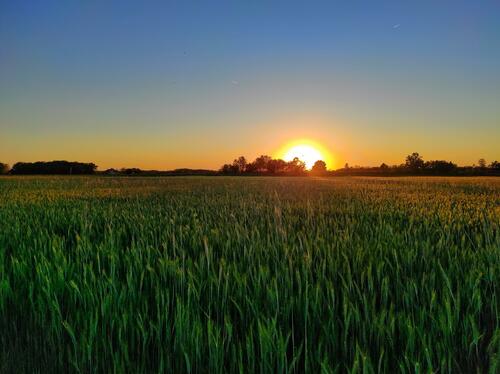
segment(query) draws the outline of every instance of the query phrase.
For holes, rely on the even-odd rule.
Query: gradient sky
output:
[[[273,154],[285,144],[298,138],[309,138],[326,146],[336,159],[333,168],[348,164],[371,165],[402,163],[406,154],[417,151],[427,159],[450,159],[460,164],[474,164],[481,157],[500,160],[500,3],[496,1],[366,1],[226,1],[0,1],[0,162],[64,159],[95,162],[102,169],[110,167],[134,167],[164,169],[180,167],[215,168],[241,154],[251,159],[261,154]]]

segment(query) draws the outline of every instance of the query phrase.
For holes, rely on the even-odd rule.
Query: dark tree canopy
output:
[[[42,161],[31,163],[19,162],[14,165],[11,171],[12,174],[20,175],[25,174],[68,175],[72,175],[93,174],[98,166],[92,163],[70,162],[66,161],[57,161],[43,162]]]
[[[240,156],[239,158],[234,160],[233,163],[233,167],[236,171],[237,173],[241,173],[245,172],[247,164],[246,158],[244,156]]]
[[[253,162],[255,170],[255,171],[260,172],[267,172],[268,170],[268,166],[269,162],[273,159],[270,156],[266,155],[261,155]]]
[[[274,174],[278,173],[282,173],[285,171],[287,164],[284,160],[280,159],[273,159],[268,161],[267,165],[267,169],[269,173]]]
[[[234,160],[232,164],[225,164],[220,168],[219,172],[228,175],[237,175],[241,174],[254,175],[305,175],[306,171],[304,162],[297,158],[291,161],[287,162],[281,159],[274,159],[267,155],[261,155],[252,162],[248,163],[245,158],[242,156]]]
[[[424,162],[422,158],[417,151],[406,157],[406,162],[405,164],[407,168],[413,170],[417,170],[423,168],[424,164]]]
[[[285,169],[288,174],[293,175],[301,175],[305,174],[306,170],[306,167],[305,162],[301,161],[298,157],[295,157],[294,159],[288,162]]]
[[[3,174],[7,174],[9,171],[9,167],[8,165],[4,163],[0,163],[0,175]]]
[[[500,170],[500,162],[496,161],[494,161],[490,164],[490,168],[496,170]]]
[[[401,175],[500,175],[500,162],[494,161],[487,166],[484,160],[480,163],[485,165],[484,167],[464,166],[459,167],[451,161],[441,160],[435,160],[425,161],[418,152],[414,152],[406,157],[405,163],[397,165],[388,165],[384,163],[377,167],[350,166],[346,163],[344,167],[336,170],[327,170],[326,163],[322,160],[317,160],[311,170],[307,172],[305,163],[297,158],[287,162],[281,159],[274,159],[267,155],[262,155],[256,158],[253,162],[249,162],[242,156],[234,160],[232,164],[225,164],[219,170],[219,174],[234,175],[282,175],[286,176],[317,175],[327,175],[331,176],[340,175],[373,175],[394,176]]]
[[[121,174],[128,175],[137,175],[142,173],[141,169],[137,168],[123,168],[120,170]]]
[[[448,173],[456,169],[457,165],[451,162],[442,160],[432,160],[434,161],[429,161],[424,163],[424,169],[433,172],[437,174],[446,173]]]
[[[326,174],[327,170],[326,163],[322,160],[317,160],[314,164],[311,170],[312,173],[315,174]]]

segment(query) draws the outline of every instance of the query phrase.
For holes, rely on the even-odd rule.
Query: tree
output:
[[[240,156],[239,158],[234,160],[233,163],[232,167],[235,172],[238,173],[242,173],[246,170],[247,162],[244,156]]]
[[[270,156],[266,155],[261,155],[254,161],[255,171],[258,172],[267,172],[268,170],[268,164],[272,159]]]
[[[286,168],[287,164],[284,160],[280,159],[273,159],[268,161],[267,165],[267,169],[269,173],[274,174],[279,174],[284,173]]]
[[[478,167],[481,168],[486,168],[486,160],[484,158],[480,158],[478,161]]]
[[[323,160],[317,160],[314,164],[311,170],[312,173],[315,174],[319,175],[326,174],[327,171],[326,164]]]
[[[108,175],[116,175],[120,174],[120,171],[113,168],[108,168],[110,169],[106,169],[103,173],[103,174]]]
[[[419,154],[418,152],[413,152],[412,154],[407,156],[406,159],[405,165],[407,169],[414,170],[418,170],[423,168],[424,164],[424,162],[422,158]]]
[[[433,160],[431,161],[425,162],[424,167],[425,169],[437,174],[445,173],[449,173],[453,171],[457,168],[457,165],[451,162],[446,161],[442,160]]]
[[[252,163],[247,163],[245,171],[247,173],[256,173],[257,171],[257,167],[255,163],[256,162],[250,162]]]
[[[494,161],[490,164],[490,168],[496,170],[500,170],[500,162],[496,161]]]
[[[231,172],[231,166],[233,165],[228,164],[224,164],[220,169],[219,171],[223,174],[230,174]]]
[[[387,170],[389,168],[387,164],[383,163],[380,165],[380,169],[385,170]]]
[[[141,174],[142,172],[142,170],[138,168],[123,168],[119,171],[123,174],[128,175],[134,175]]]
[[[305,162],[301,161],[298,157],[295,157],[294,159],[288,162],[287,163],[286,168],[286,172],[290,174],[291,175],[301,175],[305,174],[306,167]]]
[[[37,161],[39,162],[30,163],[18,162],[12,167],[11,174],[51,174],[55,175],[62,174],[60,175],[85,174],[93,174],[98,166],[92,163],[70,162],[66,161],[53,161],[47,162]]]
[[[346,168],[346,170],[350,168],[348,163],[345,163],[344,168],[345,170]]]
[[[0,164],[0,175],[3,174],[7,174],[9,170],[9,166],[7,164],[1,163]]]

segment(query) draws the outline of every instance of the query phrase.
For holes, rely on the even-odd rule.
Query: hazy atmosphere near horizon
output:
[[[452,160],[461,165],[472,165],[481,157],[489,160],[498,159],[500,132],[500,4],[496,1],[341,2],[249,1],[206,2],[114,1],[1,1],[0,6],[0,161],[7,162],[67,159],[96,163],[101,170],[110,167],[138,167],[146,169],[167,169],[183,167],[218,169],[221,164],[242,154],[252,159],[261,154],[276,155],[285,144],[298,139],[312,139],[330,152],[329,168],[339,168],[346,162],[359,165],[400,164],[409,152],[417,151],[429,159]]]

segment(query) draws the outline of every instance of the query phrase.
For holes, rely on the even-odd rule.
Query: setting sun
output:
[[[316,149],[308,145],[297,145],[297,146],[290,148],[284,156],[284,161],[290,161],[297,157],[301,160],[305,162],[307,169],[311,169],[315,162],[322,159],[321,153]]]
[[[286,161],[290,161],[297,157],[306,164],[306,168],[310,170],[314,164],[318,160],[324,160],[327,166],[331,167],[331,158],[329,152],[321,146],[317,144],[310,141],[302,141],[295,141],[286,145],[277,155],[279,157]]]

